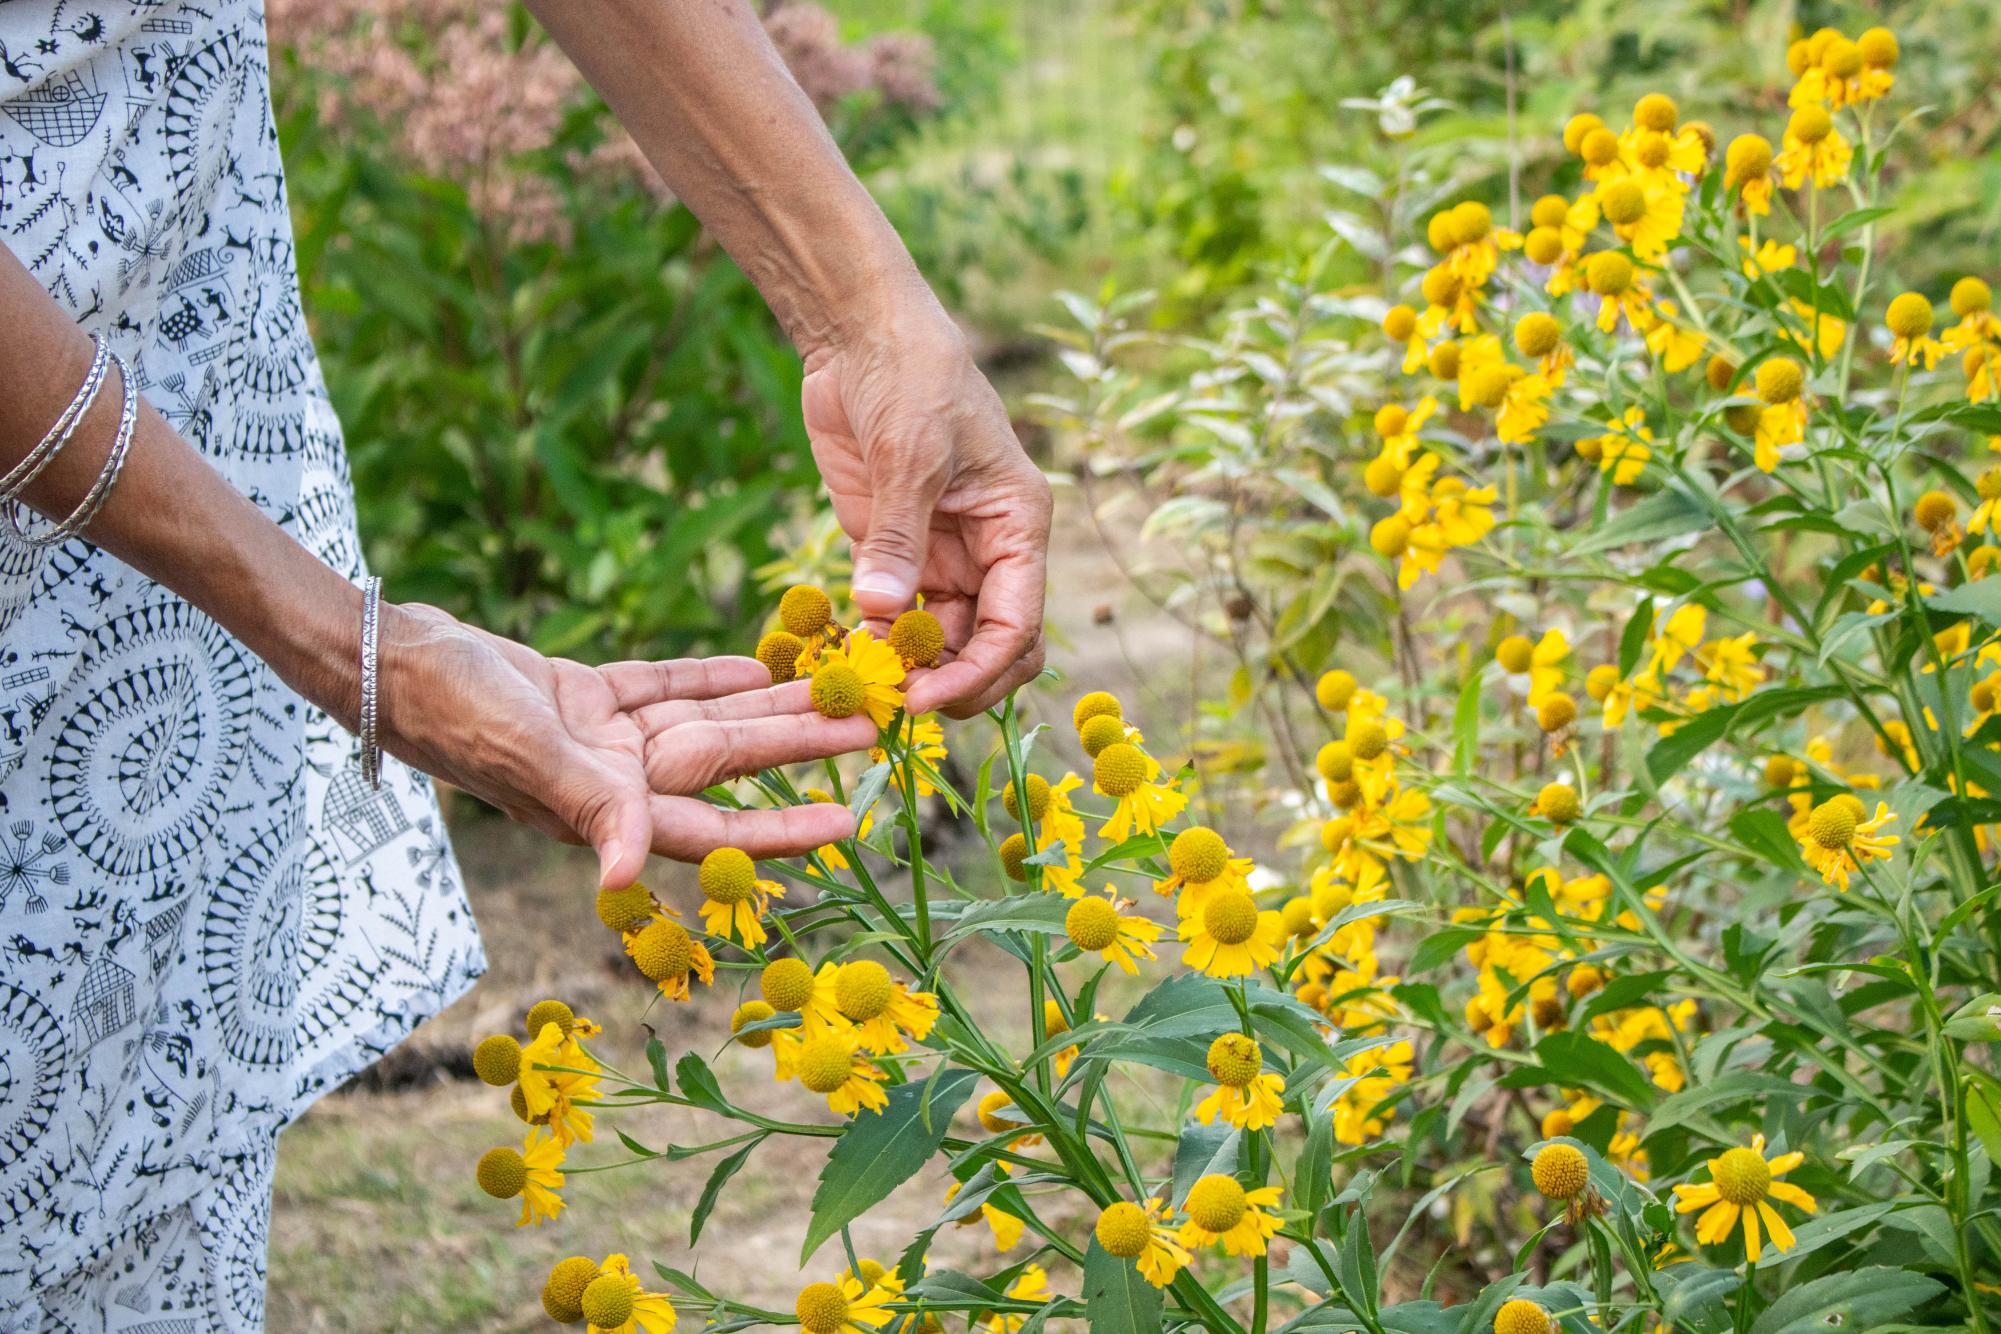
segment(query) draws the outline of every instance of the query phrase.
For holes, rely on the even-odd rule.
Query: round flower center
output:
[[[853,716],[860,711],[865,699],[865,687],[855,670],[844,663],[827,662],[814,671],[810,688],[811,701],[817,712],[830,719],[843,719]]]
[[[521,1051],[519,1042],[509,1035],[493,1035],[482,1040],[475,1049],[473,1056],[474,1071],[484,1083],[496,1087],[503,1087],[514,1083],[519,1074]]]
[[[539,1002],[531,1007],[526,1016],[526,1029],[531,1040],[539,1037],[543,1027],[551,1023],[556,1024],[565,1038],[572,1034],[575,1026],[575,1018],[570,1006],[558,1000],[549,999]]]
[[[1357,679],[1349,672],[1342,669],[1333,669],[1323,674],[1316,684],[1316,696],[1322,707],[1332,712],[1339,712],[1347,709],[1358,687]]]
[[[1534,227],[1526,238],[1524,244],[1524,253],[1534,263],[1547,266],[1555,263],[1562,253],[1563,243],[1561,232],[1554,226],[1545,226]]]
[[[1094,781],[1099,791],[1108,796],[1123,797],[1134,793],[1146,779],[1147,767],[1144,755],[1134,745],[1121,741],[1107,746],[1097,754],[1094,766]]]
[[[1671,144],[1665,136],[1660,134],[1650,134],[1641,138],[1636,149],[1636,157],[1641,166],[1650,169],[1658,169],[1666,164],[1671,150]],[[1644,203],[1631,220],[1635,222],[1644,210]]]
[[[1526,636],[1517,634],[1505,637],[1495,647],[1495,659],[1507,673],[1520,674],[1528,670],[1532,662],[1533,644]]]
[[[1316,767],[1323,778],[1330,782],[1344,781],[1352,775],[1353,755],[1346,741],[1331,741],[1322,746],[1316,756]]]
[[[1079,741],[1086,754],[1095,757],[1114,744],[1122,742],[1126,735],[1125,725],[1118,716],[1101,714],[1088,719],[1079,730]]]
[[[1025,783],[1028,796],[1028,812],[1031,819],[1039,823],[1047,814],[1051,796],[1050,784],[1041,775],[1031,774],[1026,776]],[[1003,805],[1011,819],[1021,820],[1021,811],[1015,783],[1009,782],[1003,791]]]
[[[807,585],[795,585],[782,594],[779,611],[780,623],[786,631],[803,639],[817,634],[826,628],[832,618],[832,606],[828,595],[820,589]]]
[[[981,1126],[991,1134],[1000,1134],[1021,1128],[1028,1123],[999,1114],[1000,1109],[1012,1106],[1012,1099],[1004,1090],[994,1090],[983,1096],[977,1108],[977,1113]]]
[[[847,1323],[849,1305],[840,1288],[834,1284],[822,1282],[809,1285],[800,1292],[795,1307],[795,1312],[802,1328],[810,1334],[834,1334]]]
[[[1538,1152],[1532,1163],[1532,1176],[1536,1189],[1547,1199],[1560,1202],[1569,1201],[1580,1193],[1588,1183],[1588,1165],[1583,1153],[1573,1145],[1559,1143],[1547,1145]]]
[[[1213,829],[1202,826],[1194,826],[1178,834],[1170,844],[1169,859],[1173,873],[1187,883],[1203,884],[1214,880],[1227,869],[1229,849],[1223,838]]]
[[[732,1035],[744,1046],[759,1049],[770,1046],[774,1036],[774,1030],[766,1029],[757,1030],[747,1035],[741,1035],[741,1030],[750,1024],[773,1018],[777,1012],[772,1005],[762,1000],[751,1000],[742,1004],[733,1012],[730,1023]]]
[[[1231,889],[1214,895],[1204,909],[1204,926],[1210,936],[1223,945],[1239,945],[1251,939],[1257,929],[1258,915],[1254,901],[1249,894],[1241,890]]]
[[[1575,1121],[1568,1109],[1558,1108],[1551,1111],[1545,1115],[1541,1123],[1541,1130],[1545,1137],[1569,1136],[1575,1128]]]
[[[552,1267],[542,1294],[546,1313],[559,1323],[572,1324],[584,1318],[581,1302],[582,1293],[600,1274],[599,1266],[588,1257],[574,1256],[559,1261]]]
[[[1515,331],[1515,340],[1518,348],[1526,356],[1539,358],[1547,355],[1555,350],[1560,340],[1561,329],[1554,317],[1544,312],[1533,312],[1518,321]]]
[[[1606,220],[1615,225],[1623,225],[1638,221],[1645,213],[1645,198],[1643,188],[1630,178],[1610,183],[1599,191],[1599,199],[1602,213]]]
[[[1917,338],[1929,333],[1935,318],[1932,304],[1921,294],[1914,292],[1904,292],[1889,302],[1885,322],[1893,334],[1905,338]]]
[[[1124,1259],[1136,1258],[1145,1251],[1150,1235],[1149,1221],[1142,1207],[1130,1202],[1120,1201],[1109,1206],[1101,1213],[1095,1229],[1100,1246],[1109,1254]]]
[[[1005,873],[1009,879],[1019,882],[1027,881],[1027,872],[1024,864],[1029,852],[1026,837],[1018,831],[1003,840],[997,851]]]
[[[623,932],[641,924],[652,915],[654,905],[651,892],[641,883],[618,889],[601,889],[597,895],[596,910],[601,921],[611,930]]]
[[[482,1190],[496,1199],[511,1199],[520,1194],[527,1182],[527,1170],[524,1157],[512,1148],[497,1147],[487,1151],[479,1160],[476,1167],[476,1179]]]
[[[1108,899],[1086,897],[1078,899],[1068,910],[1065,919],[1065,928],[1068,938],[1081,950],[1092,952],[1107,949],[1116,939],[1119,925],[1117,911]]]
[[[1247,1086],[1261,1072],[1262,1058],[1258,1043],[1252,1038],[1242,1033],[1228,1033],[1215,1039],[1208,1050],[1206,1063],[1209,1071],[1219,1084],[1239,1088]]]
[[[1562,783],[1550,783],[1541,789],[1536,803],[1542,815],[1558,824],[1565,824],[1575,820],[1581,812],[1580,800],[1574,788]]]
[[[830,1094],[846,1083],[852,1072],[852,1058],[850,1049],[841,1037],[829,1034],[807,1040],[802,1046],[797,1057],[797,1067],[801,1083],[813,1093]]]
[[[805,647],[804,640],[786,630],[774,630],[763,636],[756,646],[755,657],[768,671],[774,684],[781,684],[797,676],[797,662]]]
[[[725,847],[710,852],[701,862],[698,875],[701,890],[708,899],[718,903],[733,904],[750,900],[756,892],[756,875],[754,861],[741,850]]]
[[[1346,740],[1353,759],[1364,761],[1374,760],[1384,753],[1388,745],[1387,731],[1380,722],[1365,720],[1349,726]]]
[[[1813,841],[1823,849],[1835,851],[1847,848],[1852,842],[1857,824],[1857,819],[1852,806],[1836,797],[1813,808],[1808,818],[1808,832]]]
[[[632,1317],[634,1302],[632,1287],[622,1275],[606,1273],[594,1279],[583,1291],[580,1304],[584,1317],[591,1326],[603,1329],[616,1329],[627,1323]]]
[[[1834,127],[1828,110],[1820,106],[1812,105],[1798,109],[1788,123],[1788,136],[1803,144],[1815,144],[1828,137]]]
[[[1316,926],[1311,898],[1304,896],[1297,896],[1286,901],[1281,911],[1282,922],[1287,934],[1294,937],[1305,937],[1314,934]]]
[[[1956,503],[1952,496],[1942,491],[1934,490],[1922,493],[1914,504],[1913,517],[1918,526],[1926,532],[1934,533],[1951,524],[1956,516]]]
[[[1603,251],[1591,256],[1586,265],[1586,279],[1591,292],[1601,296],[1617,296],[1628,290],[1633,283],[1633,263],[1624,255],[1614,251]]]
[[[909,667],[932,667],[939,661],[945,643],[942,628],[933,613],[920,609],[911,609],[899,615],[892,624],[887,641]]]
[[[1415,331],[1416,313],[1409,305],[1400,304],[1393,307],[1386,313],[1382,325],[1383,330],[1388,337],[1397,342],[1407,342]]]
[[[776,960],[765,967],[760,979],[762,995],[776,1010],[799,1011],[811,1000],[814,987],[814,977],[810,968],[801,960],[794,958]]]
[[[835,989],[837,1006],[846,1017],[857,1022],[864,1022],[880,1015],[887,1009],[893,997],[893,982],[886,968],[873,960],[856,960],[843,965],[836,974]]]
[[[1577,717],[1577,707],[1575,702],[1567,693],[1555,692],[1546,697],[1538,707],[1537,714],[1539,726],[1546,733],[1556,732],[1570,725]]]
[[[1504,1304],[1496,1314],[1493,1326],[1495,1334],[1549,1334],[1553,1327],[1549,1317],[1539,1305],[1525,1299],[1512,1299]]]
[[[693,959],[691,939],[685,929],[675,922],[663,919],[650,924],[633,939],[632,956],[640,971],[655,982],[682,976],[687,973]]]
[[[1115,695],[1104,691],[1092,691],[1080,697],[1073,708],[1073,725],[1081,732],[1087,722],[1096,717],[1109,717],[1115,720],[1122,718],[1122,705]]]
[[[1184,1207],[1189,1219],[1206,1232],[1219,1234],[1230,1232],[1243,1220],[1248,1207],[1244,1190],[1232,1176],[1212,1174],[1200,1179],[1191,1189]]]
[[[1634,107],[1634,123],[1644,129],[1659,132],[1664,132],[1673,128],[1678,117],[1678,109],[1672,98],[1660,93],[1649,93],[1639,98]]]
[[[1619,149],[1618,139],[1610,130],[1602,127],[1592,129],[1582,137],[1579,147],[1580,155],[1587,164],[1595,167],[1604,166],[1616,159]]]
[[[1771,1180],[1770,1167],[1756,1151],[1743,1147],[1729,1149],[1711,1164],[1712,1176],[1722,1200],[1741,1206],[1756,1204],[1766,1197]]]
[[[2001,498],[2001,468],[1991,468],[1981,473],[1976,483],[1977,492],[1982,501],[1992,501]]]

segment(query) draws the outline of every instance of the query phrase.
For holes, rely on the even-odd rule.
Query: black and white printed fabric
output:
[[[272,1143],[279,1128],[465,989],[484,964],[429,780],[391,761],[378,791],[360,781],[357,745],[198,610],[84,542],[31,551],[0,526],[0,1331],[260,1329]],[[0,0],[0,238],[62,304],[133,366],[142,391],[221,473],[308,548],[353,579],[363,574],[342,440],[302,314],[282,170],[270,104],[262,6],[249,0]]]

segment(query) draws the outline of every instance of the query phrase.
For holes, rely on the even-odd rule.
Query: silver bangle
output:
[[[359,718],[362,776],[373,791],[380,788],[381,756],[379,740],[379,630],[381,577],[369,576],[363,583],[364,601],[362,623],[360,663],[360,703]]]
[[[0,479],[0,501],[11,500],[30,483],[68,442],[77,424],[93,403],[101,387],[109,357],[109,346],[102,337],[92,334],[93,354],[85,379],[70,402],[44,436],[13,469]]]
[[[109,359],[116,365],[123,382],[123,401],[116,435],[104,465],[89,491],[71,514],[45,533],[30,534],[21,520],[26,508],[17,500],[9,502],[7,517],[16,537],[30,547],[50,547],[78,535],[92,522],[105,503],[124,466],[130,450],[136,425],[138,397],[136,382],[129,365],[113,353]]]

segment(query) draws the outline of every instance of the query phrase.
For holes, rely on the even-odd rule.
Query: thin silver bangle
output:
[[[359,726],[360,730],[362,776],[372,790],[380,790],[381,754],[378,729],[379,711],[379,629],[381,577],[369,576],[363,583],[364,600],[361,637]]]
[[[121,413],[116,435],[104,465],[89,491],[71,514],[46,532],[30,535],[23,523],[24,506],[17,500],[9,502],[7,517],[16,537],[31,547],[50,547],[81,534],[103,507],[124,466],[130,451],[136,425],[138,397],[136,382],[130,368],[121,357],[114,354],[110,358],[120,373],[124,385]]]
[[[12,500],[36,477],[68,442],[76,426],[93,403],[101,387],[109,357],[109,346],[101,336],[92,335],[93,355],[85,378],[75,395],[43,437],[13,469],[0,479],[0,501]]]

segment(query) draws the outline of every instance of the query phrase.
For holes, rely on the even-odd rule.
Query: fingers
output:
[[[843,806],[824,802],[772,810],[725,811],[688,797],[655,795],[650,800],[653,852],[663,856],[693,863],[720,846],[736,847],[755,859],[798,855],[855,834],[854,816]]]
[[[644,735],[650,738],[667,729],[697,722],[713,722],[808,714],[813,712],[810,695],[810,682],[802,679],[780,685],[744,691],[711,699],[676,699],[645,706],[634,713]]]
[[[1042,622],[1044,579],[1044,552],[1038,547],[1002,558],[989,568],[978,601],[974,630],[953,661],[912,684],[907,694],[907,707],[914,714],[942,708],[953,717],[971,716],[1041,670],[1042,662]]]
[[[613,691],[620,709],[631,711],[669,700],[710,700],[770,686],[770,671],[755,659],[738,655],[656,661],[630,661],[607,664],[598,670]]]
[[[893,616],[911,604],[927,552],[932,516],[949,478],[950,450],[918,448],[882,450],[885,463],[875,474],[866,534],[854,544],[855,571],[850,591],[857,608],[872,619]]]
[[[691,722],[662,731],[647,740],[645,762],[648,780],[656,793],[693,794],[722,781],[769,768],[832,757],[868,748],[877,741],[877,728],[865,714],[837,721],[811,713],[770,717]]]

